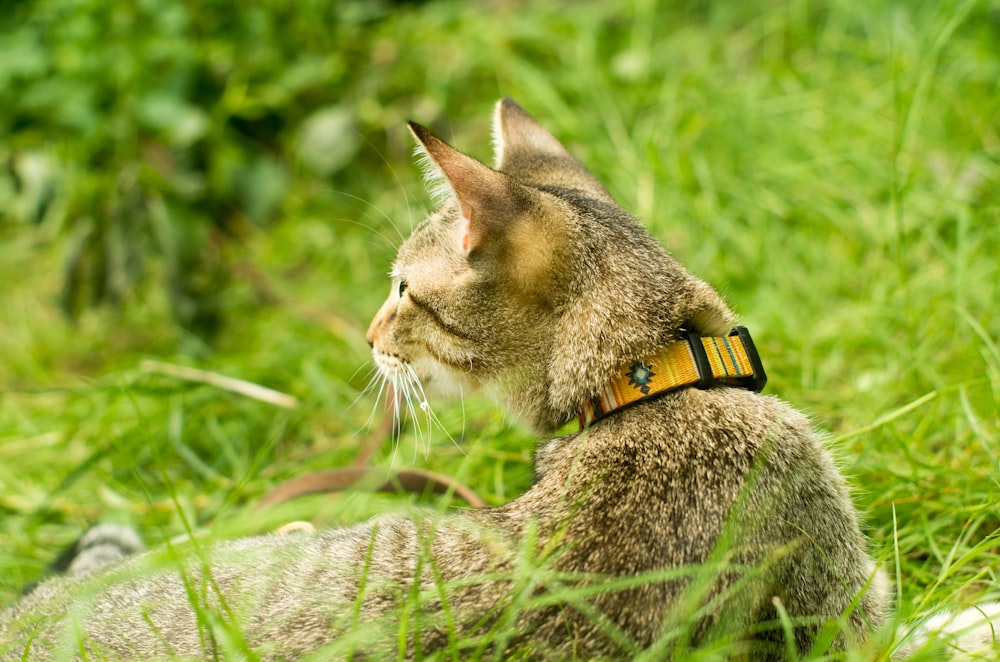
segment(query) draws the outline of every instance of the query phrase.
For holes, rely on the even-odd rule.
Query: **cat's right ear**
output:
[[[523,188],[507,176],[456,150],[435,136],[424,126],[411,122],[407,124],[418,143],[418,154],[427,170],[425,174],[430,183],[432,196],[443,193],[452,196],[457,202],[462,217],[456,239],[461,249],[468,255],[485,248],[492,237],[498,236],[507,222],[527,208],[527,195]]]

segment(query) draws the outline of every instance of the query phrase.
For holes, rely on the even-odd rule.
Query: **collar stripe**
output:
[[[662,348],[652,356],[621,368],[618,373],[578,409],[578,419],[582,429],[615,410],[668,391],[690,386],[707,388],[716,382],[726,385],[746,388],[760,392],[767,380],[754,344],[745,327],[736,327],[728,337],[702,337],[690,332],[687,339],[676,341]]]

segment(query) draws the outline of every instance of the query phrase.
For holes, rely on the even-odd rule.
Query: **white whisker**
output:
[[[413,461],[416,461],[417,450],[421,448],[426,458],[430,453],[434,427],[438,428],[464,456],[465,451],[448,430],[431,407],[421,380],[413,366],[409,362],[393,360],[382,366],[378,366],[378,371],[364,391],[370,394],[377,385],[376,403],[368,422],[374,417],[378,404],[385,392],[385,407],[391,409],[392,423],[391,427],[393,444],[392,463],[395,461],[402,432],[404,415],[411,420],[415,441]],[[460,391],[462,398],[462,430],[465,426],[465,417],[464,392]],[[421,421],[421,412],[427,420]]]
[[[336,218],[331,222],[356,225],[367,230],[364,241],[368,246],[378,247],[380,244],[371,240],[376,239],[382,244],[391,251],[394,252],[398,249],[400,243],[405,240],[401,232],[395,225],[390,223],[392,228],[399,237],[399,242],[395,241],[384,233],[365,223],[355,219],[345,218]]]
[[[352,409],[365,397],[371,394],[378,387],[370,413],[364,422],[354,431],[353,436],[357,436],[363,429],[370,429],[376,417],[379,406],[386,383],[386,379],[379,370],[378,372],[377,365],[374,369],[369,371],[368,382],[364,389],[355,397],[348,407],[348,409]],[[365,366],[362,366],[354,373],[356,374]]]
[[[392,408],[394,415],[394,430],[393,437],[394,443],[398,441],[401,435],[402,431],[401,400],[399,379],[397,375],[393,375],[392,380]]]
[[[421,382],[410,364],[405,365],[419,393],[421,401],[419,405],[426,415],[429,421],[428,428],[430,428],[432,423],[438,427],[452,443],[457,448],[465,455],[466,454],[464,450],[448,431],[431,407]],[[462,402],[463,418],[463,431],[465,426],[464,417],[464,395]],[[428,438],[428,451],[430,444],[430,438]],[[461,387],[460,388],[460,394],[462,394]]]
[[[389,170],[399,190],[402,192],[406,208],[411,233],[414,227],[411,199],[407,192],[407,188],[403,183],[392,163],[375,145],[366,139],[367,143],[375,152]],[[392,218],[381,210],[376,208],[396,230],[400,235],[401,240],[405,240]]]
[[[400,373],[400,380],[404,385],[403,394],[407,411],[413,423],[418,446],[423,434],[419,419],[416,415],[413,403],[413,395],[410,390],[411,386],[411,382],[408,373],[404,371]]]
[[[417,439],[417,446],[424,446],[424,457],[430,450],[430,426],[428,423],[427,438],[424,437],[424,430],[420,425],[420,419],[413,405],[413,398],[418,395],[420,396],[420,401],[417,406],[423,409],[427,399],[424,395],[424,388],[421,384],[416,372],[409,363],[404,363],[402,376],[406,380],[407,386],[407,407],[413,420],[413,424]]]
[[[412,390],[413,400],[416,402],[411,402],[410,411],[415,423],[417,447],[422,450],[425,458],[429,455],[431,446],[432,434],[432,421],[427,419],[422,427],[419,422],[420,416],[417,410],[418,409],[426,414],[426,399],[422,397],[417,398],[417,396],[422,394],[423,389],[419,381],[410,366],[407,366],[409,376],[408,381]],[[413,455],[416,455],[417,449],[416,447]]]
[[[361,430],[370,428],[375,421],[375,416],[378,412],[378,404],[382,399],[382,391],[385,387],[385,379],[379,379],[378,395],[375,396],[375,402],[372,406],[371,412],[361,425],[361,427],[354,431],[354,434],[358,434]],[[368,393],[374,390],[375,378],[372,378],[372,380],[361,394]]]
[[[364,398],[370,395],[375,387],[376,381],[381,381],[384,385],[384,377],[378,372],[376,367],[369,363],[365,363],[354,372],[348,381],[353,380],[361,370],[368,366],[369,372],[366,385],[351,402],[346,409],[352,409]],[[380,390],[376,400],[382,395]]]

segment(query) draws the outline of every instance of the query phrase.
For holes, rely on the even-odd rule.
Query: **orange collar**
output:
[[[578,409],[578,419],[582,430],[611,412],[647,398],[684,387],[695,386],[704,390],[716,383],[749,389],[758,392],[762,390],[766,382],[766,376],[755,346],[746,327],[738,326],[726,337],[703,337],[692,331],[687,331],[687,338],[669,344],[647,359],[623,366],[615,376]]]

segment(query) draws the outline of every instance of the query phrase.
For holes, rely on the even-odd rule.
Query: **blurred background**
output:
[[[27,0],[0,3],[0,601],[4,602],[90,524],[107,519],[136,524],[152,542],[198,526],[244,534],[294,516],[336,525],[409,501],[446,506],[431,499],[353,494],[301,501],[269,519],[252,514],[253,501],[284,478],[353,461],[385,415],[367,387],[371,374],[363,331],[388,289],[387,273],[396,246],[428,210],[405,121],[414,118],[472,155],[491,163],[489,126],[495,99],[511,95],[568,146],[691,271],[718,286],[755,335],[771,379],[768,389],[810,412],[830,435],[856,485],[877,549],[917,586],[906,604],[995,582],[1000,470],[1000,298],[1000,4],[994,1],[770,0],[764,2],[351,0],[286,2]],[[488,403],[471,398],[437,408],[440,425],[408,424],[396,440],[377,439],[372,465],[430,467],[470,484],[490,503],[503,503],[530,486],[533,439]],[[287,408],[175,376],[175,365],[260,384],[296,398]]]

